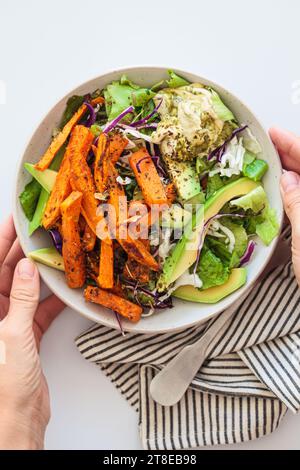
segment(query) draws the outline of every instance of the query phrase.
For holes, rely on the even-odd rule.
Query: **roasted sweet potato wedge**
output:
[[[113,246],[113,242],[110,238],[106,240],[101,242],[100,259],[99,270],[98,283],[101,288],[106,289],[112,289],[114,284],[114,265]]]
[[[165,190],[157,171],[152,159],[148,152],[146,148],[142,148],[136,152],[129,157],[129,162],[132,169],[134,173],[139,186],[143,194],[143,196],[147,204],[150,206],[154,204],[167,204],[168,201]]]
[[[112,310],[118,313],[132,322],[137,322],[140,320],[143,309],[140,306],[133,303],[106,290],[96,287],[88,286],[84,292],[84,296],[86,300],[103,306]]]
[[[81,209],[82,193],[73,191],[61,205],[62,221],[62,226],[63,248],[62,250],[65,268],[65,272],[67,283],[70,288],[79,288],[83,286],[85,281],[85,257],[81,245],[79,229],[79,220]]]
[[[70,157],[75,150],[79,152],[85,160],[90,148],[92,139],[90,131],[85,126],[75,126],[75,127],[71,135],[69,143],[66,149],[65,154],[56,178],[55,184],[49,197],[42,221],[43,226],[47,230],[53,226],[60,217],[60,206],[61,204],[71,192],[70,177]]]

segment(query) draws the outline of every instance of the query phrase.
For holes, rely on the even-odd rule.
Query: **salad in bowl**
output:
[[[82,289],[85,301],[113,310],[115,314],[135,323],[143,317],[155,315],[158,310],[171,309],[175,298],[198,304],[216,304],[243,286],[247,281],[247,271],[258,242],[268,247],[278,234],[280,223],[264,189],[264,177],[268,172],[268,164],[264,157],[260,143],[247,124],[239,120],[210,85],[189,81],[170,70],[167,78],[147,87],[131,81],[125,73],[99,89],[71,96],[68,100],[59,125],[52,130],[52,138],[47,149],[35,164],[28,162],[23,165],[32,178],[21,191],[19,202],[28,221],[28,236],[42,230],[49,234],[49,245],[27,253],[32,259],[65,273],[65,281],[69,289]]]

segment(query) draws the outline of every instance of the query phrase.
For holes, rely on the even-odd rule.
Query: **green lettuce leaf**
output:
[[[261,153],[262,149],[256,137],[254,136],[249,127],[247,127],[244,132],[243,135],[243,145],[246,150],[255,155],[257,155]]]
[[[230,269],[234,268],[239,266],[240,262],[240,257],[237,253],[235,248],[231,254],[228,247],[225,243],[224,239],[214,238],[216,237],[207,236],[206,241],[208,246],[215,255],[221,259],[222,263]]]
[[[56,154],[52,162],[49,167],[49,169],[56,171],[58,171],[60,167],[62,160],[63,159],[67,144],[64,144],[59,150]]]
[[[234,222],[228,218],[223,218],[221,223],[225,226],[231,230],[234,235],[235,239],[235,245],[232,254],[229,250],[224,238],[216,238],[212,236],[208,236],[206,239],[207,245],[216,256],[219,257],[223,264],[224,265],[231,269],[239,266],[240,262],[240,258],[244,255],[248,244],[248,236],[246,231],[243,225]]]
[[[200,258],[199,264],[197,269],[197,273],[203,283],[202,289],[207,289],[211,287],[224,284],[228,280],[229,276],[229,267],[222,263],[221,259],[217,256],[204,244]]]
[[[248,244],[248,236],[246,231],[243,225],[233,222],[227,218],[223,218],[225,219],[221,219],[221,223],[225,226],[231,230],[235,238],[235,244],[234,249],[239,258],[243,256],[247,248]]]
[[[244,166],[246,166],[250,164],[257,159],[256,158],[255,154],[253,154],[253,153],[246,150],[244,156],[243,160]]]
[[[95,137],[98,137],[102,132],[102,127],[97,124],[93,124],[90,128],[90,130]]]
[[[148,89],[139,87],[123,77],[123,83],[119,82],[113,82],[107,86],[104,92],[106,111],[108,116],[108,120],[110,121],[119,115],[123,111],[128,107],[132,105],[135,107],[141,107],[146,104],[149,100],[155,96],[155,93]]]
[[[230,205],[242,208],[246,211],[251,209],[255,213],[259,212],[268,206],[268,201],[267,196],[262,186],[258,186],[258,187],[251,191],[247,194],[241,197],[230,202]]]
[[[276,211],[268,206],[263,212],[262,216],[263,220],[256,225],[256,234],[258,235],[265,245],[269,245],[272,241],[279,233],[279,224],[277,218]]]
[[[219,96],[214,90],[210,89],[212,96],[211,94],[213,108],[219,119],[223,120],[224,122],[228,121],[232,121],[236,120],[232,112],[228,109]]]
[[[216,163],[212,160],[213,161],[208,161],[207,158],[199,157],[197,157],[196,160],[196,170],[197,174],[201,175],[207,172],[212,169],[215,164]]]
[[[67,102],[66,107],[59,125],[59,128],[62,129],[65,125],[84,102],[84,96],[74,95],[69,98]]]
[[[221,178],[218,174],[215,174],[217,175],[209,176],[207,181],[206,196],[207,199],[211,197],[214,193],[222,187],[224,186],[224,184]]]
[[[120,84],[123,85],[127,85],[134,89],[138,89],[140,88],[139,85],[133,83],[127,76],[128,75],[123,74],[120,79]]]
[[[248,234],[257,234],[265,245],[269,245],[279,232],[279,226],[275,210],[271,209],[265,192],[261,185],[246,195],[238,199],[231,201],[229,205],[233,206],[240,207],[246,211],[250,210],[254,212],[254,215],[249,217],[246,228]]]
[[[167,83],[170,88],[175,88],[187,85],[189,85],[189,82],[183,78],[177,75],[174,71],[170,70],[168,70],[168,73],[171,79],[167,80]]]

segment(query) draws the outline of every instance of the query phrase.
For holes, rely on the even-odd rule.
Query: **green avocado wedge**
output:
[[[164,156],[163,159],[167,170],[175,186],[179,196],[183,201],[189,200],[197,195],[201,192],[201,188],[198,175],[197,175],[195,167],[189,162],[175,161],[170,157]]]
[[[247,279],[247,272],[245,268],[237,268],[233,269],[227,282],[222,285],[212,287],[202,291],[192,286],[182,286],[177,289],[172,295],[177,298],[184,300],[200,303],[213,304],[218,302],[235,291],[237,290],[245,284]]]
[[[215,215],[219,213],[225,204],[234,198],[244,195],[248,193],[260,185],[249,178],[241,178],[221,188],[203,204],[204,215],[199,216],[199,211],[194,215],[192,223],[188,225],[182,237],[175,247],[171,254],[166,260],[163,267],[163,271],[158,281],[157,285],[158,291],[163,292],[168,286],[174,282],[188,269],[193,265],[197,258],[198,239],[205,222]]]
[[[28,257],[35,261],[56,269],[61,271],[65,271],[63,258],[57,251],[54,247],[50,247],[48,248],[44,248],[33,251],[28,254]]]
[[[189,223],[192,217],[192,213],[184,209],[178,205],[174,204],[167,210],[162,212],[160,222],[160,226],[164,227],[176,229],[182,229],[188,223]]]
[[[50,194],[54,186],[57,174],[57,172],[53,170],[49,169],[42,171],[37,170],[34,165],[29,163],[24,163],[24,167],[40,184],[46,191]]]
[[[42,188],[36,208],[34,215],[32,219],[29,223],[28,230],[29,236],[31,236],[41,225],[42,218],[49,198],[50,196],[48,192],[43,188]]]

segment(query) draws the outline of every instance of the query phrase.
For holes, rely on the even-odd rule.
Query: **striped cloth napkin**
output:
[[[83,357],[99,366],[139,414],[140,432],[143,448],[154,450],[183,449],[209,445],[238,443],[258,438],[275,431],[288,409],[295,413],[300,409],[300,292],[290,262],[275,269],[253,289],[249,295],[219,332],[208,348],[206,361],[199,371],[185,395],[177,405],[163,408],[152,400],[149,391],[150,382],[161,368],[185,346],[195,341],[220,318],[221,314],[209,323],[171,334],[154,334],[148,335],[129,333],[124,337],[117,331],[97,324],[76,338],[76,344]]]

